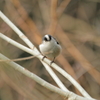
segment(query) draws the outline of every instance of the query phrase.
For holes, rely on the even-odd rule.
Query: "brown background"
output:
[[[44,0],[0,0],[0,8],[3,13],[26,35],[34,45],[38,48],[38,46],[41,42],[42,41],[42,37],[46,34],[50,34],[56,38],[60,43],[63,49],[61,55],[57,57],[55,62],[65,70],[74,78],[78,81],[81,85],[93,98],[100,99],[100,0]],[[5,64],[0,64],[0,100],[63,100],[64,98],[59,95],[52,92],[46,89],[33,81],[19,72],[18,72],[9,66]],[[34,73],[48,82],[56,86],[57,86],[46,70],[37,58],[32,59],[24,61],[16,62],[18,63],[27,69]],[[0,52],[11,59],[26,57],[31,55],[15,47],[1,39],[0,40]],[[26,45],[16,34],[0,17],[0,32],[1,32],[7,36],[20,43],[26,46]],[[67,88],[71,91],[76,93],[77,94],[81,95],[78,91],[70,82],[57,72],[54,70],[55,72]]]

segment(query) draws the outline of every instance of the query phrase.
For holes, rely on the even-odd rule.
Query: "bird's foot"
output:
[[[52,64],[53,62],[54,64],[54,60],[50,62],[50,67]]]
[[[47,57],[45,56],[43,56],[42,61]]]
[[[50,67],[52,64],[53,62],[54,64],[55,56],[51,62],[50,63]]]

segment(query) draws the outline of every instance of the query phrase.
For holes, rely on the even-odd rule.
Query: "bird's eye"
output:
[[[59,42],[56,43],[59,44]]]
[[[44,36],[43,40],[47,41],[49,40],[45,37]]]

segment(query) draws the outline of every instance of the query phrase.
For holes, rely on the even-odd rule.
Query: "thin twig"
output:
[[[20,33],[17,33],[18,35],[21,35],[24,36],[24,38],[23,37],[20,37],[30,48],[33,49],[32,52],[34,52],[34,53],[32,53],[35,56],[39,57],[39,54],[41,57],[44,57],[42,55],[40,55],[40,53],[36,47],[30,42],[30,40],[28,40],[28,38],[26,38],[26,36],[22,32],[20,32],[20,30],[19,30]],[[49,68],[49,65],[47,65],[45,64],[46,66],[44,66],[48,72],[57,84],[61,89],[64,89],[65,91],[67,91],[67,89],[64,85],[60,80],[51,68]],[[8,21],[6,22],[8,25],[10,24],[13,25],[13,23],[4,14],[2,14],[2,12],[0,14],[3,15],[2,17],[4,17],[4,20]],[[9,39],[5,37],[6,39],[8,39],[7,41],[11,43],[12,40],[10,38]],[[14,43],[13,45],[17,45],[18,46],[18,43],[17,42],[13,41]],[[23,46],[21,47],[22,50],[26,49]],[[14,26],[15,27],[15,29],[18,27]],[[44,64],[42,60],[41,62]],[[4,39],[4,36],[3,36]],[[34,50],[33,47],[34,47]],[[27,53],[27,50],[26,50]],[[50,63],[51,61],[49,62]],[[33,46],[31,47],[31,46]],[[28,41],[28,42],[27,42]],[[21,46],[21,45],[20,45]],[[23,48],[24,48],[24,49]],[[38,56],[37,55],[38,55]],[[42,59],[42,58],[41,58]],[[48,66],[48,67],[47,67]]]
[[[15,20],[15,22],[19,25],[19,27],[23,29],[23,31],[26,30],[27,27],[27,30],[29,30],[29,33],[27,34],[28,36],[29,34],[35,37],[34,38],[36,38],[37,41],[36,41],[36,43],[38,43],[39,44],[41,40],[41,36],[38,30],[38,28],[36,27],[35,22],[29,17],[28,13],[25,11],[25,8],[21,5],[20,0],[10,0],[12,2],[16,9],[16,11],[12,8],[13,10],[11,10],[17,14],[17,16],[20,16],[17,19],[20,19],[21,21],[23,21],[23,25],[26,25],[26,28],[23,28],[23,26],[19,23],[20,21],[17,21]],[[33,34],[34,33],[34,34]],[[34,42],[35,42],[35,41]]]
[[[28,60],[34,58],[36,56],[32,56],[28,57],[20,58],[15,59],[5,60],[0,60],[0,62],[8,62],[15,61],[19,61]]]
[[[19,36],[24,42],[28,44],[28,46],[32,49],[34,49],[34,46],[24,34],[11,22],[0,10],[0,17],[13,29]]]
[[[52,67],[58,71],[60,73],[72,83],[85,97],[91,98],[91,96],[78,84],[69,74],[57,65],[54,63],[53,62]],[[35,55],[39,55],[39,56],[36,57],[39,58],[41,61],[43,57],[44,56],[38,54],[40,54],[40,53],[35,51],[35,50],[36,49],[32,50],[20,44],[9,38],[1,33],[0,34],[0,38],[1,38],[15,46],[23,50],[24,51],[25,51],[31,54],[37,56]],[[50,65],[51,61],[49,59],[45,58],[44,61],[46,63]],[[61,86],[62,86],[62,85],[61,84]],[[84,91],[84,92],[83,93],[83,91]]]
[[[66,49],[76,60],[79,61],[82,66],[90,73],[90,74],[100,84],[100,73],[96,69],[94,69],[94,67],[89,63],[89,61],[88,61],[84,58],[84,56],[77,50],[76,47],[71,43],[70,39],[67,37],[67,35],[65,35],[60,26],[59,26],[57,31],[59,34],[59,38],[62,40],[62,39],[66,41],[67,44],[64,45]],[[63,41],[62,42],[64,44]],[[61,39],[61,38],[63,38]],[[62,33],[62,34],[61,33]],[[60,34],[61,34],[61,35]]]
[[[55,70],[57,70],[58,72],[61,73],[64,77],[67,78],[68,80],[71,81],[71,82],[85,97],[91,98],[91,96],[68,73],[66,73],[67,72],[62,69],[62,68],[59,67],[58,65],[55,64],[55,63],[52,64],[52,66]],[[36,55],[39,55],[39,56],[36,57],[39,58],[41,60],[43,57],[42,55],[39,55],[40,54],[39,51],[35,47],[34,50],[32,50],[22,45],[9,38],[5,36],[2,33],[0,33],[0,36],[1,38],[14,45],[15,46],[33,55],[35,55],[36,56]],[[47,63],[48,65],[50,65],[51,61],[46,58],[44,59],[44,62]],[[64,85],[63,84],[61,84],[61,88],[63,89],[64,88]],[[58,81],[57,84],[60,84],[58,83],[60,80],[58,79]],[[58,77],[54,77],[54,78],[58,78]],[[25,42],[28,45],[27,42]],[[0,16],[1,16],[2,14],[0,13],[1,15]],[[5,22],[6,22],[6,21]],[[31,43],[32,44],[32,43]],[[33,46],[33,45],[32,45]],[[62,87],[63,86],[63,87]],[[83,92],[84,91],[84,92]]]
[[[91,99],[85,98],[77,95],[69,91],[64,91],[50,84],[50,83],[47,82],[40,78],[40,77],[39,77],[34,74],[33,73],[27,70],[23,67],[18,64],[15,63],[15,62],[10,62],[8,63],[6,62],[7,64],[9,64],[10,66],[22,73],[28,77],[34,80],[34,81],[36,81],[38,84],[42,85],[44,87],[54,92],[66,97],[66,98],[70,99],[70,98],[72,98],[72,97],[75,98],[75,100],[96,100],[91,98]],[[4,55],[0,54],[0,59],[3,59],[3,60],[10,60],[6,57]],[[74,100],[74,99],[73,100]]]

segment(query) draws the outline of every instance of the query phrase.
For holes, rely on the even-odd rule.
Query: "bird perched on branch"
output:
[[[41,52],[44,56],[42,60],[46,57],[47,57],[51,59],[52,59],[51,65],[53,63],[55,59],[60,53],[62,49],[60,45],[55,38],[50,35],[49,36],[48,34],[44,36],[42,42],[39,46],[39,48]]]

